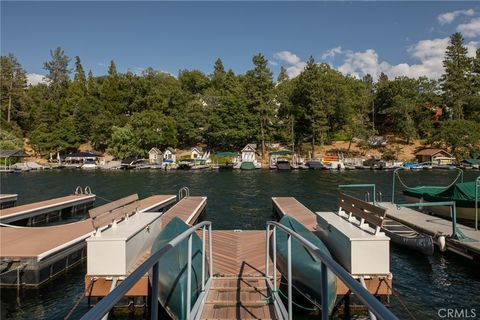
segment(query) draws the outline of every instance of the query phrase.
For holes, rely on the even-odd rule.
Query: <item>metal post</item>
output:
[[[288,320],[292,320],[292,280],[291,259],[291,236],[289,233],[287,236],[287,251],[288,277]]]
[[[328,320],[329,313],[328,310],[328,282],[327,271],[327,267],[322,261],[321,266],[321,286],[322,294],[321,298],[322,304],[322,320]]]
[[[266,267],[265,275],[268,279],[269,275],[269,241],[270,225],[267,225],[266,232],[266,259],[265,263]]]
[[[477,177],[475,185],[475,230],[478,230],[478,209],[479,194],[478,190],[480,186],[480,176],[478,177]]]
[[[151,319],[158,319],[158,292],[159,270],[159,262],[157,261],[154,265],[152,269],[152,284],[150,301],[151,313]]]
[[[205,289],[205,251],[206,247],[205,243],[206,231],[206,227],[205,225],[202,229],[202,285],[201,290],[204,291]]]
[[[192,256],[192,234],[190,234],[188,240],[188,253],[187,274],[187,301],[186,319],[188,320],[190,319],[191,303],[191,276]]]
[[[274,226],[273,229],[273,235],[272,233],[273,239],[273,244],[272,242],[273,250],[273,285],[275,292],[277,289],[277,270],[276,266],[277,256],[276,235],[276,226]]]
[[[450,208],[452,220],[452,225],[453,229],[452,233],[452,237],[455,239],[457,238],[456,231],[456,203],[454,202],[452,202],[452,204]]]
[[[213,261],[212,244],[212,240],[213,236],[212,233],[212,229],[211,224],[208,226],[209,230],[208,234],[209,236],[209,261],[210,277],[213,277]]]
[[[398,169],[394,169],[393,173],[392,186],[392,198],[391,203],[393,204],[395,203],[394,198],[395,200],[395,181],[398,170],[402,169],[400,168],[396,168]]]

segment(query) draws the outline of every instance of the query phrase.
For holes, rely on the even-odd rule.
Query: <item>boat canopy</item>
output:
[[[427,201],[433,202],[438,201],[456,201],[457,206],[466,207],[475,207],[475,182],[473,181],[471,182],[458,183],[451,186],[446,189],[441,187],[425,186],[418,187],[414,188],[410,188],[403,191],[404,195],[412,196],[418,198],[422,198]]]
[[[270,152],[270,155],[290,155],[294,154],[294,152],[290,150],[278,150],[276,151]]]
[[[228,157],[234,157],[238,156],[238,154],[233,152],[220,152],[215,155],[219,158]]]

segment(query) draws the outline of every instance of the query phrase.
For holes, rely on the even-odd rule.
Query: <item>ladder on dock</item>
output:
[[[345,270],[340,265],[310,242],[292,230],[276,222],[267,222],[267,232],[262,232],[265,246],[263,258],[265,271],[257,268],[258,276],[242,274],[246,267],[245,263],[239,263],[241,273],[227,275],[231,267],[236,272],[237,265],[233,265],[219,261],[215,263],[215,259],[230,258],[221,253],[215,254],[214,247],[215,232],[212,233],[211,222],[205,221],[190,228],[177,236],[163,247],[153,254],[134,271],[118,286],[92,309],[81,318],[84,319],[102,319],[115,305],[134,284],[148,272],[152,269],[151,278],[152,286],[150,300],[151,312],[150,319],[158,319],[158,303],[159,277],[158,270],[163,256],[172,249],[184,241],[188,241],[188,251],[186,303],[186,319],[210,319],[214,318],[231,319],[293,319],[292,298],[291,240],[297,241],[314,257],[322,264],[322,282],[326,284],[327,268],[331,270],[368,308],[378,319],[397,319],[394,315]],[[274,275],[269,274],[270,264],[269,236],[279,231],[287,233],[288,249],[288,269],[287,276],[288,288],[287,307],[285,307],[278,293],[276,259],[271,267]],[[194,234],[202,232],[202,254],[201,291],[193,306],[191,305],[192,253],[192,241]],[[219,265],[225,272],[221,274],[214,268]],[[328,319],[328,312],[322,312],[322,319]],[[322,304],[326,305],[327,295],[323,294]],[[237,254],[249,254],[248,250],[244,251],[239,250]],[[276,247],[272,246],[275,256]]]

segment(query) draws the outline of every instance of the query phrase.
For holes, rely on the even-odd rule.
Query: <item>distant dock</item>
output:
[[[452,235],[452,221],[440,217],[427,214],[406,207],[397,208],[397,205],[389,202],[382,202],[378,204],[387,209],[387,217],[400,222],[418,231],[432,236],[436,241],[439,236],[445,236],[446,245],[446,249],[457,254],[461,255],[478,263],[480,263],[480,231],[477,231],[473,228],[466,226],[457,223],[457,229],[469,239],[460,240],[454,239],[448,236]]]
[[[21,222],[23,221],[25,226],[31,226],[41,222],[47,222],[53,218],[59,218],[65,214],[74,215],[78,213],[85,213],[92,207],[95,200],[95,194],[85,194],[81,193],[47,200],[8,208],[0,210],[0,223],[8,224]]]
[[[4,209],[9,208],[15,206],[17,199],[18,195],[16,194],[0,194],[0,209]]]
[[[2,226],[0,230],[0,286],[38,286],[65,270],[75,265],[86,257],[86,239],[95,231],[94,222],[90,218],[82,221],[67,224],[44,227],[32,227]],[[21,210],[13,212],[24,219],[30,215],[34,216],[49,210],[53,207],[60,211],[59,207],[70,208],[74,202],[77,206],[79,199],[85,205],[94,200],[94,194],[87,197],[71,196],[63,198],[62,201],[42,202],[38,209],[31,205],[21,206]],[[131,213],[149,211],[161,211],[176,203],[176,195],[156,195],[139,201],[133,208]],[[105,214],[110,215],[119,213],[108,204],[95,209],[104,208]],[[110,222],[104,216],[98,227],[102,228]],[[13,215],[5,215],[1,216],[10,217]]]

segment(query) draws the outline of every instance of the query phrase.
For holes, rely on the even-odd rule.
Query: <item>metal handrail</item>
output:
[[[213,275],[211,221],[204,221],[188,229],[170,241],[164,246],[154,253],[134,271],[123,280],[122,283],[113,290],[106,296],[93,308],[80,319],[87,320],[100,319],[110,311],[115,306],[131,287],[137,283],[151,268],[152,270],[152,287],[150,300],[151,308],[151,319],[158,319],[158,283],[159,277],[158,273],[160,260],[165,254],[188,238],[188,256],[187,279],[187,319],[190,319],[191,305],[191,287],[192,243],[192,236],[198,229],[202,229],[203,238],[202,241],[202,293],[205,289],[205,234],[207,226],[209,230],[209,263],[210,275]]]
[[[452,233],[451,237],[460,241],[470,239],[465,235],[457,228],[456,215],[456,202],[454,201],[445,201],[443,202],[424,202],[408,204],[396,204],[396,205],[398,209],[402,207],[415,207],[438,206],[450,206],[451,215],[452,221]]]
[[[188,187],[181,187],[183,188],[179,189],[178,194],[178,200],[180,200],[184,198],[185,197],[189,197],[190,195],[190,191]]]
[[[376,195],[376,185],[374,184],[344,184],[346,185],[341,184],[343,185],[338,185],[339,190],[340,189],[345,188],[372,188],[373,190],[374,199],[373,200],[374,204],[378,203],[377,202]],[[370,197],[368,197],[368,200],[370,200]]]
[[[322,281],[321,285],[322,295],[321,299],[322,305],[322,319],[327,320],[329,316],[328,311],[328,294],[327,267],[359,298],[378,319],[397,319],[397,317],[389,310],[356,280],[340,265],[329,256],[322,252],[319,248],[297,233],[277,222],[271,221],[267,221],[267,237],[269,236],[271,228],[273,228],[273,277],[274,289],[277,290],[276,259],[276,229],[278,228],[287,233],[287,255],[288,273],[288,319],[292,320],[292,285],[291,262],[291,239],[292,237],[300,243],[309,253],[317,258],[321,261],[321,275]],[[266,276],[269,277],[269,241],[267,241]]]

